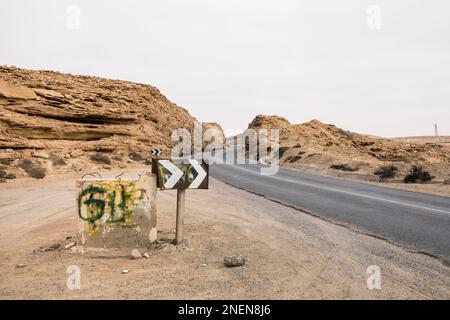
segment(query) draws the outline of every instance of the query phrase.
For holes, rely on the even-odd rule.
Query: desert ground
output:
[[[149,247],[116,247],[92,248],[88,246],[64,249],[64,245],[77,240],[77,222],[75,208],[75,181],[81,174],[69,173],[50,176],[43,180],[27,178],[19,179],[0,185],[0,266],[3,271],[0,277],[0,299],[409,299],[450,299],[450,268],[448,264],[437,259],[362,233],[321,219],[211,179],[209,190],[188,190],[186,197],[185,242],[178,246],[170,244],[175,235],[175,205],[176,193],[172,191],[158,191],[157,201],[158,213],[158,243]],[[67,267],[75,264],[81,268],[81,289],[69,290],[66,285]],[[367,267],[374,264],[381,268],[381,290],[367,289]],[[243,267],[225,268],[223,261],[225,255],[243,254],[248,260]],[[148,258],[129,259],[132,248],[148,253]],[[146,167],[127,170],[126,176],[134,177]],[[104,170],[101,175],[112,178],[120,172]],[[39,248],[60,244],[59,249],[44,251]]]

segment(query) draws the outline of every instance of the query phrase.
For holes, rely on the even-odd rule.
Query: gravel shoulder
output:
[[[58,242],[63,246],[75,238],[77,230],[75,210],[75,174],[47,177],[41,181],[22,179],[0,186],[0,266],[3,271],[0,276],[0,299],[268,299],[450,299],[450,268],[436,259],[351,230],[227,185],[212,178],[209,190],[188,190],[186,195],[185,242],[181,247],[169,243],[174,238],[176,193],[172,191],[158,192],[158,236],[161,244],[155,248],[145,248],[150,258],[130,259],[131,248],[86,248],[83,254],[62,249],[45,252],[32,251]],[[81,290],[69,290],[66,286],[66,268],[75,264],[81,268]],[[367,270],[371,264],[381,267],[381,290],[367,290]],[[224,256],[239,254],[248,258],[244,267],[224,268]],[[138,169],[127,171],[130,176],[137,174]],[[130,270],[127,274],[121,274],[124,269]],[[109,172],[114,177],[118,172]]]

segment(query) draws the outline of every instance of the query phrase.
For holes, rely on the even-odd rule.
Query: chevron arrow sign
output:
[[[158,178],[158,187],[163,190],[174,189],[208,189],[209,181],[209,167],[207,163],[191,159],[181,163],[175,163],[170,160],[163,160],[153,161],[152,170],[153,173],[157,174]]]
[[[152,149],[151,152],[151,156],[157,156],[161,155],[162,151],[159,149]]]

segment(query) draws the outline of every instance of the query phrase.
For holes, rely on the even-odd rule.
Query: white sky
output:
[[[192,115],[203,121],[217,121],[226,129],[246,128],[256,114],[276,114],[286,117],[293,124],[316,118],[351,131],[387,136],[432,135],[434,123],[438,123],[440,134],[450,135],[450,0],[278,0],[161,0],[155,1],[71,0],[2,0],[0,4],[0,64],[35,69],[45,69],[128,80],[154,85],[172,101],[188,109]],[[366,26],[368,5],[377,5],[381,10],[381,30],[372,30]],[[69,29],[72,15],[66,11],[71,4],[81,8],[80,29]]]

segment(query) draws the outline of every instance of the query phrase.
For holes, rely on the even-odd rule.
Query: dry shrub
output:
[[[350,166],[349,164],[335,164],[328,167],[331,169],[344,171],[349,172],[354,172],[359,170],[359,168]]]
[[[100,163],[111,165],[112,161],[111,160],[107,155],[97,152],[90,156],[90,159],[95,162]]]
[[[382,179],[394,178],[395,177],[398,170],[398,169],[396,166],[392,165],[385,165],[378,168],[374,171],[374,174],[378,176]]]
[[[416,183],[417,181],[424,182],[430,181],[435,178],[428,171],[424,170],[422,166],[415,165],[414,164],[408,173],[404,178],[404,182],[407,183]]]

